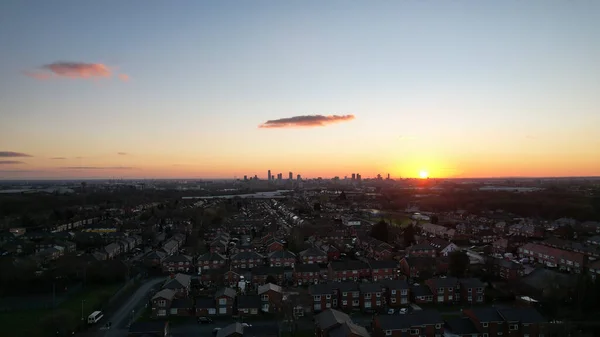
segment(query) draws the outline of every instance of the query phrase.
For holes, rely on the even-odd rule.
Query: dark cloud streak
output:
[[[135,168],[131,167],[121,166],[107,167],[87,166],[70,166],[66,167],[61,167],[61,169],[68,170],[131,170]]]
[[[9,160],[0,160],[0,165],[6,165],[19,164],[23,164],[25,163],[21,161]]]
[[[64,160],[68,158],[65,157],[53,157],[49,159],[53,160]]]
[[[304,115],[302,116],[296,116],[287,118],[283,118],[274,120],[269,120],[263,124],[259,125],[259,128],[280,128],[303,127],[320,127],[335,123],[343,122],[352,120],[356,117],[353,115]]]
[[[32,157],[31,155],[23,153],[10,151],[0,151],[0,157],[6,158],[19,157]]]

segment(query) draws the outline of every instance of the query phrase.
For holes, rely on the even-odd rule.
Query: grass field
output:
[[[52,322],[53,316],[57,323],[64,327],[68,327],[72,330],[77,327],[81,320],[82,300],[84,319],[92,312],[100,308],[122,285],[110,285],[112,286],[99,287],[87,289],[69,299],[57,307],[54,311],[54,317],[52,309],[48,309],[26,310],[0,313],[0,326],[2,326],[2,336],[13,337],[17,337],[24,336],[33,337],[56,336],[55,331],[49,331],[48,322]]]
[[[394,226],[403,228],[409,226],[412,222],[413,220],[407,215],[400,214],[396,213],[383,213],[383,218],[391,222]]]

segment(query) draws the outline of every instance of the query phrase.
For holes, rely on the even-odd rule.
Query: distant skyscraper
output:
[[[297,176],[297,181],[301,181],[301,176],[299,173]]]
[[[356,174],[354,173],[352,173],[352,179],[353,181],[356,180]]]
[[[293,174],[290,170],[289,175],[289,180],[293,180]]]
[[[278,173],[277,176],[277,180],[280,181],[282,180],[282,173]]]
[[[361,180],[361,176],[358,172],[356,175],[356,179],[359,183]]]
[[[390,180],[390,175],[388,172],[387,176],[387,180]]]
[[[271,175],[271,170],[268,170],[268,181],[271,181],[272,176]]]

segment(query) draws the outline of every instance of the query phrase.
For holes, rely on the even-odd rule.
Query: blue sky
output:
[[[586,175],[600,171],[600,160],[593,157],[600,145],[600,139],[594,125],[599,125],[600,57],[600,3],[555,1],[226,1],[119,1],[97,2],[63,1],[2,1],[0,9],[0,150],[24,152],[33,156],[26,163],[1,169],[6,177],[29,175],[61,176],[75,173],[60,171],[60,165],[45,159],[58,156],[88,158],[86,163],[73,162],[68,165],[123,165],[137,168],[125,174],[147,176],[256,174],[268,169],[301,171],[311,175],[345,175],[357,168],[369,175],[391,171],[393,175],[411,176],[424,168],[439,176],[520,175]],[[130,77],[130,81],[76,79],[39,81],[23,75],[44,65],[63,61],[103,64]],[[324,115],[355,115],[355,120],[322,127],[267,130],[256,127],[268,120],[315,114]],[[489,162],[501,157],[507,168],[499,171],[474,159],[490,157]],[[578,164],[548,172],[553,158],[568,159]],[[522,159],[539,155],[540,160],[526,167]],[[172,165],[189,165],[190,171],[174,170]],[[113,155],[119,151],[135,154],[129,158]]]

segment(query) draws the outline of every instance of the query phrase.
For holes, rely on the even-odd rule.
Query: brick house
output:
[[[170,312],[171,304],[175,298],[176,291],[169,289],[162,289],[155,294],[151,299],[152,306],[151,311],[151,315],[154,317],[166,317]]]
[[[216,306],[217,308],[216,302],[214,298],[206,297],[195,297],[195,315],[199,317],[214,316],[217,312]]]
[[[433,303],[433,299],[434,295],[428,286],[424,284],[416,284],[410,285],[410,295],[414,303],[419,304],[426,304]]]
[[[149,253],[143,258],[143,263],[147,266],[152,267],[156,267],[161,266],[162,268],[162,261],[166,258],[167,254],[161,251],[153,251]]]
[[[240,295],[237,299],[237,306],[239,315],[244,316],[256,316],[260,314],[261,306],[261,296],[257,295]]]
[[[458,280],[460,293],[456,297],[460,296],[460,300],[464,303],[475,303],[479,304],[484,303],[485,299],[485,284],[480,280],[476,278],[463,278]]]
[[[306,264],[325,264],[328,262],[328,258],[327,253],[326,253],[319,249],[315,247],[309,247],[309,248],[303,251],[302,251],[298,254],[302,262]]]
[[[497,258],[499,259],[493,259],[492,262],[493,274],[498,277],[505,280],[510,281],[515,281],[521,278],[524,274],[524,266],[509,260],[503,259]]]
[[[170,316],[189,316],[193,315],[195,310],[194,303],[193,299],[189,298],[182,298],[180,299],[174,299],[171,304],[170,311]]]
[[[435,310],[420,310],[409,314],[399,315],[378,315],[374,317],[373,323],[375,331],[382,335],[395,337],[416,336],[434,337],[441,336],[445,333],[443,328],[444,322],[439,312]]]
[[[526,257],[550,267],[558,267],[562,270],[581,272],[586,261],[585,255],[580,253],[568,251],[540,244],[532,243],[528,243],[518,248],[518,252],[521,257]]]
[[[240,280],[242,275],[240,271],[238,270],[227,270],[223,275],[223,283],[224,285],[233,287],[237,287],[238,283]]]
[[[294,268],[293,279],[295,284],[299,285],[306,284],[317,283],[321,281],[320,273],[320,269],[319,265],[315,264],[296,264]]]
[[[361,304],[360,299],[360,295],[359,284],[355,282],[351,281],[346,281],[342,282],[335,282],[331,284],[336,292],[336,295],[333,300],[332,305],[333,308],[339,308],[347,311],[360,308]]]
[[[267,283],[269,276],[273,277],[277,284],[283,284],[285,278],[285,271],[284,267],[276,267],[260,266],[252,268],[251,274],[252,283],[260,285]]]
[[[215,293],[214,298],[216,302],[216,311],[218,315],[226,315],[231,316],[233,313],[233,309],[235,301],[237,294],[235,290],[231,288],[221,288]]]
[[[194,266],[193,265],[192,257],[185,255],[172,255],[165,258],[162,262],[162,266],[163,272],[169,272],[167,273],[178,272],[188,272],[193,271]]]
[[[434,278],[426,280],[425,283],[429,288],[433,295],[434,303],[444,303],[448,304],[453,303],[457,301],[456,297],[456,293],[459,292],[459,283],[457,278],[453,277],[446,277],[444,278]]]
[[[219,253],[213,253],[209,252],[198,257],[197,262],[197,266],[203,270],[214,269],[218,269],[223,268],[226,264],[226,257]]]
[[[397,260],[384,260],[376,261],[378,260],[369,261],[371,280],[375,281],[387,279],[398,279],[399,275],[398,270],[399,265]]]
[[[449,263],[447,257],[441,257],[437,258],[429,257],[405,257],[400,260],[400,268],[403,274],[411,278],[429,277],[433,275],[444,274],[447,272]]]
[[[356,260],[347,260],[345,261],[334,261],[330,262],[328,266],[329,274],[329,279],[337,281],[350,280],[358,281],[360,279],[370,278],[370,268],[368,264],[364,262]]]
[[[333,284],[321,284],[311,285],[309,288],[309,294],[312,296],[313,300],[312,310],[315,312],[319,312],[323,310],[329,309],[333,307],[333,302],[334,298],[337,302],[337,292],[332,285]]]
[[[502,308],[488,307],[486,308],[479,308],[463,309],[463,315],[470,319],[479,334],[490,337],[515,336],[542,337],[545,331],[547,320],[543,318],[539,312],[532,307],[508,308]]]
[[[273,267],[274,266],[278,267],[282,266],[289,267],[294,267],[296,263],[296,255],[288,250],[278,250],[270,253],[268,256],[269,265]]]
[[[232,268],[241,268],[243,269],[248,268],[252,268],[256,266],[263,266],[265,263],[263,256],[255,252],[243,252],[236,254],[231,257],[231,264]]]
[[[280,241],[275,239],[271,239],[265,243],[265,245],[267,249],[268,252],[273,252],[286,249],[285,248],[285,245]]]
[[[261,300],[261,310],[264,312],[273,313],[278,312],[282,310],[283,294],[283,290],[280,286],[270,283],[266,284],[258,287],[258,294]]]
[[[162,289],[170,289],[174,291],[177,298],[182,298],[186,297],[189,293],[191,284],[191,277],[188,275],[179,273],[174,275],[169,276],[162,286]]]
[[[359,283],[359,289],[360,295],[359,299],[361,310],[368,312],[373,310],[377,311],[382,308],[385,304],[384,287],[379,283]]]
[[[343,324],[347,322],[352,322],[349,316],[343,312],[331,309],[328,309],[319,314],[315,318],[315,337],[329,337],[331,332],[339,327]]]
[[[408,257],[430,257],[434,258],[438,255],[437,254],[436,248],[431,245],[427,242],[423,242],[423,243],[412,245],[406,249],[406,253]]]
[[[384,280],[380,282],[384,288],[385,292],[386,303],[391,307],[396,307],[405,306],[410,303],[410,287],[408,283],[404,280]]]
[[[209,247],[209,251],[212,253],[226,253],[227,251],[228,246],[228,242],[220,239],[217,239],[210,242]]]
[[[449,241],[439,238],[435,237],[427,240],[428,244],[435,248],[437,257],[438,256],[447,256],[454,251],[458,250],[459,249],[457,245]]]

